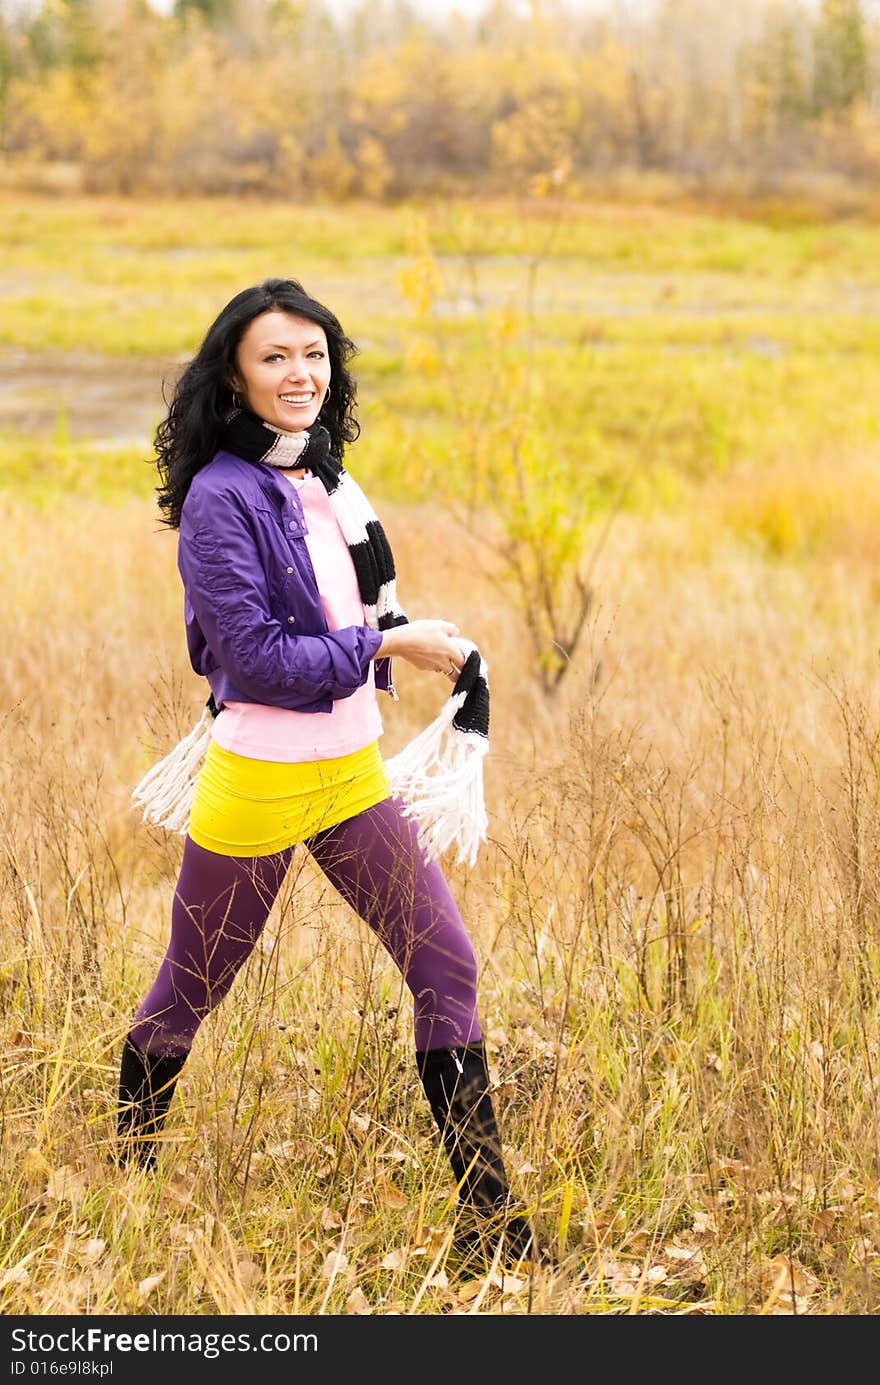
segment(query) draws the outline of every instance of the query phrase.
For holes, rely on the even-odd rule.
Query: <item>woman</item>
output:
[[[382,727],[376,689],[395,695],[389,674],[392,655],[455,681],[479,657],[447,619],[408,620],[396,601],[393,560],[379,522],[341,464],[346,445],[356,439],[355,386],[347,365],[355,349],[334,315],[293,280],[272,279],[237,294],[220,313],[179,382],[156,438],[163,521],[179,531],[178,564],[184,587],[187,643],[192,666],[211,683],[212,731],[191,804],[166,956],[133,1021],[122,1055],[118,1128],[121,1161],[151,1167],[174,1087],[202,1020],[225,996],[260,935],[298,843],[303,842],[334,887],[383,941],[413,996],[417,1069],[459,1187],[458,1245],[466,1249],[503,1230],[507,1249],[516,1256],[539,1255],[527,1220],[512,1210],[488,1079],[476,993],[477,970],[473,948],[438,863],[428,859],[416,822],[392,791],[378,745]]]

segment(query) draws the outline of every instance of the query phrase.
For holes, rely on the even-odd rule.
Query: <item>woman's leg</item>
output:
[[[342,896],[376,933],[397,964],[413,996],[416,1056],[419,1074],[460,1191],[461,1208],[477,1225],[458,1237],[460,1248],[482,1245],[482,1229],[505,1230],[507,1248],[517,1257],[536,1254],[532,1231],[524,1216],[509,1213],[509,1188],[491,1095],[477,1002],[477,967],[472,945],[438,863],[426,864],[413,820],[404,815],[402,802],[392,798],[310,839],[307,844],[318,864]]]
[[[287,871],[292,851],[261,858],[232,858],[209,852],[187,838],[173,902],[170,943],[154,984],[140,1006],[123,1047],[119,1084],[118,1130],[121,1160],[151,1167],[155,1162],[155,1139],[164,1122],[176,1082],[203,1018],[220,1003],[258,940]]]
[[[477,1004],[477,967],[473,947],[438,862],[426,863],[417,838],[416,824],[404,814],[399,800],[391,798],[309,839],[306,844],[327,878],[361,918],[372,928],[397,964],[414,999],[415,1046],[418,1051],[478,1043],[482,1037]]]
[[[153,985],[137,1011],[130,1035],[141,1051],[158,1056],[187,1056],[202,1020],[221,1002],[258,940],[285,877],[291,858],[291,850],[265,857],[247,858],[230,857],[207,851],[187,837],[172,906],[170,943]]]

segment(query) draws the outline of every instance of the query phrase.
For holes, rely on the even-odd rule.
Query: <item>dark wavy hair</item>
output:
[[[224,420],[233,407],[232,380],[238,346],[250,322],[267,311],[280,310],[316,323],[326,334],[332,381],[331,393],[321,409],[319,420],[329,431],[333,455],[342,460],[345,445],[356,440],[361,429],[354,416],[356,404],[356,384],[346,365],[358,350],[331,311],[308,294],[298,280],[271,278],[243,290],[230,300],[210,326],[199,349],[176,382],[165,419],[157,427],[154,445],[161,484],[156,488],[163,523],[174,529],[179,528],[182,507],[193,479],[219,449]]]

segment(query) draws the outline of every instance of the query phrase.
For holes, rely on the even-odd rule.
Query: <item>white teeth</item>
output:
[[[290,404],[301,405],[311,402],[313,394],[304,394],[302,395],[284,395],[280,396],[282,401]]]

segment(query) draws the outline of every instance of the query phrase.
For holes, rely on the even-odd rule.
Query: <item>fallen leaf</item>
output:
[[[836,1222],[836,1213],[830,1209],[820,1209],[813,1213],[810,1223],[810,1230],[812,1235],[820,1239],[826,1239],[833,1230]]]
[[[456,1289],[456,1298],[461,1303],[467,1303],[478,1296],[484,1289],[485,1285],[482,1279],[477,1278],[463,1283]]]
[[[45,1195],[52,1200],[60,1202],[74,1202],[84,1194],[85,1188],[85,1175],[70,1165],[65,1165],[52,1171],[47,1180],[45,1191]]]
[[[345,1276],[350,1273],[348,1257],[341,1251],[329,1251],[325,1258],[321,1271],[322,1277],[328,1280],[341,1275]]]
[[[141,1302],[145,1301],[153,1291],[166,1277],[167,1271],[162,1271],[156,1274],[148,1276],[141,1281],[138,1286],[138,1297]]]
[[[283,1161],[287,1160],[299,1161],[311,1151],[312,1145],[310,1141],[301,1138],[288,1140],[267,1147],[266,1154],[271,1157]]]
[[[79,1247],[77,1253],[80,1260],[86,1263],[93,1263],[98,1260],[106,1248],[106,1243],[103,1239],[97,1238],[90,1238]]]
[[[767,1262],[766,1268],[768,1275],[772,1277],[772,1288],[781,1298],[789,1300],[795,1296],[806,1297],[816,1292],[819,1287],[819,1281],[795,1261],[785,1254],[779,1254]]]
[[[760,1187],[763,1181],[761,1172],[742,1160],[730,1157],[719,1157],[715,1162],[715,1172],[730,1183],[736,1185],[740,1185],[755,1189]]]
[[[673,1244],[667,1244],[663,1246],[663,1253],[666,1258],[677,1261],[688,1261],[696,1255],[700,1253],[698,1248],[689,1248],[680,1246]]]
[[[628,1253],[641,1256],[647,1251],[652,1239],[652,1234],[644,1230],[636,1230],[627,1237],[625,1247]]]
[[[363,1143],[369,1130],[371,1122],[369,1117],[353,1114],[349,1118],[347,1126],[359,1143]]]
[[[392,1270],[399,1270],[405,1267],[407,1259],[407,1251],[403,1248],[398,1248],[386,1254],[381,1263],[381,1268]]]
[[[638,1287],[632,1280],[615,1277],[610,1281],[610,1292],[614,1297],[626,1299],[631,1299],[635,1297],[639,1291]]]
[[[450,1241],[452,1234],[450,1230],[438,1227],[422,1226],[419,1237],[419,1248],[424,1249],[427,1254],[436,1255],[445,1244]]]
[[[528,1279],[521,1279],[498,1270],[492,1270],[488,1276],[488,1281],[491,1286],[501,1289],[506,1294],[515,1294],[520,1292],[528,1286]]]
[[[20,1263],[15,1266],[7,1269],[0,1273],[0,1289],[11,1284],[21,1284],[26,1283],[29,1277],[29,1273],[23,1264]]]
[[[340,1230],[343,1224],[341,1217],[331,1207],[325,1207],[322,1211],[320,1219],[321,1227],[326,1231]]]
[[[22,1162],[23,1173],[29,1188],[32,1192],[44,1190],[48,1181],[52,1174],[52,1167],[40,1150],[34,1148],[27,1150]]]
[[[761,1308],[762,1314],[787,1314],[807,1311],[808,1298],[819,1286],[819,1282],[785,1254],[780,1254],[770,1259],[763,1257],[758,1266],[758,1279],[767,1294]]]
[[[372,1308],[362,1290],[357,1286],[346,1299],[346,1313],[349,1315],[368,1315],[372,1313]]]
[[[240,1282],[244,1288],[251,1288],[259,1276],[260,1271],[259,1267],[253,1260],[248,1257],[243,1257],[237,1263],[236,1267]]]
[[[533,1164],[520,1152],[516,1150],[512,1150],[507,1157],[510,1166],[516,1175],[524,1175],[538,1172],[537,1167]]]
[[[398,1210],[407,1207],[410,1201],[409,1197],[398,1188],[389,1177],[379,1177],[374,1184],[374,1189],[377,1196],[387,1207]]]
[[[692,1285],[698,1283],[704,1283],[708,1273],[708,1267],[700,1246],[689,1247],[676,1244],[668,1244],[663,1246],[663,1256],[674,1263],[669,1274],[679,1284]]]

